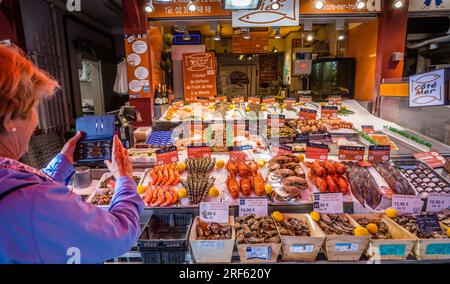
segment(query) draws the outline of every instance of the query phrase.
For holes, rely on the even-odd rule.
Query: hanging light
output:
[[[183,38],[183,40],[188,41],[192,38],[191,37],[187,29],[184,31]]]
[[[307,41],[312,42],[314,39],[314,33],[309,33],[308,35],[307,33],[306,39]]]
[[[244,29],[243,38],[248,40],[251,39],[251,35],[250,30],[251,29],[247,28],[245,30]]]
[[[345,34],[341,32],[341,34],[340,32],[337,38],[339,42],[340,41],[341,41],[345,39]]]
[[[282,37],[281,33],[280,32],[280,28],[276,28],[276,31],[274,37],[276,39],[281,39]]]
[[[356,9],[361,10],[365,8],[366,7],[366,3],[364,1],[358,0],[356,2]]]
[[[144,9],[146,13],[150,13],[154,12],[154,7],[152,3],[152,0],[148,0],[145,6],[144,5]]]
[[[195,12],[197,9],[197,7],[195,3],[191,0],[188,4],[187,7],[190,12]]]
[[[221,39],[221,35],[218,29],[215,33],[214,38],[215,41],[220,41]]]
[[[314,5],[315,9],[319,10],[323,9],[325,5],[324,1],[318,0],[319,1],[315,1]]]
[[[393,3],[393,7],[397,9],[403,8],[405,4],[404,1],[405,0],[395,0]]]
[[[271,9],[274,10],[279,10],[281,7],[280,3],[278,1],[274,1],[271,5]]]

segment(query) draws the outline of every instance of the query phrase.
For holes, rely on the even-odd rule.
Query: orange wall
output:
[[[163,35],[162,35],[160,27],[150,26],[147,33],[149,39],[150,49],[151,78],[153,91],[154,92],[156,85],[164,83],[163,72],[161,68],[162,58],[162,52],[163,44],[162,39]]]
[[[348,38],[347,47],[347,57],[355,57],[356,63],[355,90],[355,99],[366,101],[370,101],[374,98],[375,82],[376,57],[377,51],[378,23],[378,18],[360,25],[348,31],[347,40]]]

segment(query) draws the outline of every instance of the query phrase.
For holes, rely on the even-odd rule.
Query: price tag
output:
[[[213,241],[209,240],[199,240],[201,241],[197,241],[197,248],[200,250],[223,250],[224,248],[224,241],[222,240]]]
[[[265,104],[271,104],[275,103],[275,98],[273,97],[266,97],[262,99],[262,102]]]
[[[350,160],[361,161],[364,159],[365,147],[361,146],[339,146],[339,153],[338,155],[340,160]]]
[[[314,250],[314,245],[304,244],[294,244],[289,247],[289,252],[292,253],[312,253]]]
[[[431,193],[428,195],[427,202],[426,211],[429,212],[440,212],[446,209],[450,208],[450,194],[440,193]]]
[[[197,97],[196,102],[201,103],[201,104],[206,106],[209,105],[210,99],[209,97]]]
[[[450,243],[443,243],[441,244],[428,244],[428,246],[426,248],[425,254],[430,255],[449,255],[450,253]]]
[[[157,165],[161,165],[165,164],[178,162],[178,152],[176,147],[174,146],[170,147],[168,147],[164,149],[162,149],[156,150],[156,153]]]
[[[194,144],[192,145],[188,145],[187,148],[187,152],[188,158],[207,158],[211,157],[211,150],[208,144]]]
[[[368,161],[377,163],[380,162],[385,162],[389,160],[390,158],[390,145],[382,146],[377,146],[371,145],[373,146],[369,146],[368,155]]]
[[[328,146],[324,144],[314,143],[307,143],[305,154],[306,158],[309,159],[327,160],[328,158],[329,148]]]
[[[362,125],[361,128],[362,132],[366,133],[367,134],[371,134],[375,133],[375,130],[373,125]]]
[[[320,213],[331,214],[341,214],[344,212],[343,207],[343,194],[341,193],[314,193],[314,210]]]
[[[438,218],[436,214],[427,214],[423,215],[417,215],[416,218],[417,222],[420,232],[425,233],[429,233],[433,232],[440,231],[442,230],[439,224],[439,222]]]
[[[354,243],[336,243],[335,246],[335,251],[340,252],[354,252],[358,251],[359,245]]]
[[[271,152],[272,157],[276,157],[282,155],[291,154],[293,153],[292,148],[291,146],[285,145],[272,145],[270,154]]]
[[[220,96],[216,97],[216,102],[226,102],[227,100],[227,96]]]
[[[229,152],[230,160],[233,161],[239,161],[237,160],[246,161],[251,159],[247,151],[252,150],[252,146],[250,145],[243,145],[245,146],[231,147],[228,148]]]
[[[335,118],[338,116],[338,107],[336,106],[322,106],[321,109],[321,117],[330,118],[330,117]]]
[[[284,104],[287,106],[295,106],[296,102],[296,99],[294,98],[287,98],[284,100]]]
[[[264,260],[271,260],[272,256],[272,248],[269,246],[265,246],[251,247],[251,246],[246,248],[246,256],[247,260],[255,259]]]
[[[201,222],[210,223],[218,223],[227,224],[229,220],[229,206],[227,203],[209,202],[201,202],[200,205],[200,220]]]
[[[181,107],[185,106],[184,105],[184,103],[183,99],[179,98],[180,99],[176,99],[172,100],[172,106]]]
[[[338,105],[342,104],[343,98],[342,100],[342,96],[338,95],[330,95],[328,98],[328,103],[331,105]]]
[[[277,115],[269,114],[267,117],[267,123],[268,127],[283,127],[285,124],[285,115],[281,115],[275,114]]]
[[[404,195],[394,194],[392,198],[392,208],[398,211],[398,213],[403,214],[420,214],[422,209],[423,203],[420,197],[412,195]]]
[[[444,167],[445,163],[445,158],[435,151],[428,151],[430,152],[416,153],[413,154],[414,158],[423,162],[432,168],[435,168]]]
[[[260,104],[261,100],[259,97],[248,97],[248,103],[256,104]]]
[[[238,97],[232,98],[232,103],[237,103],[244,102],[244,97],[240,96],[242,97]]]
[[[382,256],[389,255],[400,256],[404,256],[406,252],[406,245],[404,244],[400,244],[396,245],[390,244],[389,245],[385,244],[381,244],[379,247],[380,255]]]
[[[300,95],[299,98],[299,102],[304,103],[310,103],[314,100],[312,100],[312,96],[304,95]]]
[[[268,214],[268,202],[267,198],[250,198],[246,199],[240,199],[239,206],[239,216],[242,217],[252,214],[254,214],[257,216],[267,216]]]
[[[317,111],[312,109],[301,108],[300,110],[299,117],[300,119],[305,120],[315,120],[317,117]]]

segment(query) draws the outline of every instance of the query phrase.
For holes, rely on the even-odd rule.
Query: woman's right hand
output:
[[[117,135],[115,135],[113,140],[112,161],[105,161],[106,166],[113,176],[117,179],[122,176],[132,177],[132,164],[129,155],[128,150],[124,148],[122,144]]]

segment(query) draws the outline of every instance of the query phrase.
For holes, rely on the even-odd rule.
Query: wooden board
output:
[[[189,238],[190,245],[193,256],[196,263],[230,263],[232,259],[232,255],[234,247],[235,241],[234,218],[233,216],[229,216],[229,222],[228,224],[232,226],[232,236],[230,240],[219,240],[215,241],[201,240],[197,240],[196,226],[200,224],[200,220],[198,216],[194,219]],[[208,244],[212,245],[212,248],[205,248],[204,244]],[[215,244],[219,244],[218,246]]]

